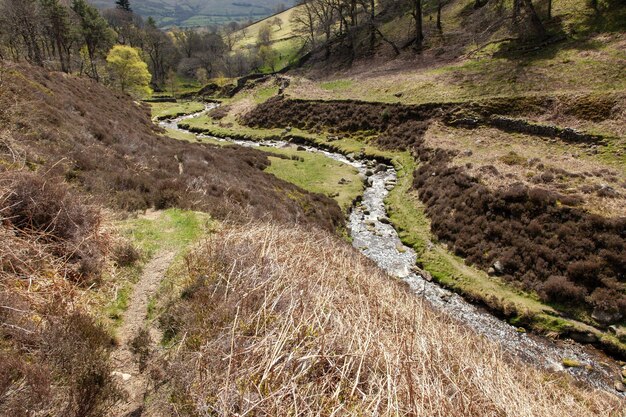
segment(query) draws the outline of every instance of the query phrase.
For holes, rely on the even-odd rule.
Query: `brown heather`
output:
[[[325,232],[310,233],[298,228],[282,228],[265,224],[250,224],[243,227],[227,228],[198,247],[188,257],[189,286],[161,322],[167,335],[177,341],[169,370],[174,380],[167,395],[174,400],[178,415],[211,416],[251,415],[256,416],[344,416],[348,415],[411,416],[618,416],[624,403],[611,395],[583,390],[564,377],[542,373],[504,356],[496,345],[473,333],[448,317],[435,312],[399,282],[395,282],[351,247]]]
[[[343,225],[343,214],[335,201],[321,194],[311,194],[262,170],[271,164],[265,152],[241,147],[219,147],[207,144],[182,142],[159,135],[162,131],[151,122],[147,107],[90,80],[47,71],[29,66],[0,62],[0,175],[15,169],[30,169],[51,178],[63,179],[94,197],[95,201],[113,208],[131,211],[152,208],[161,209],[173,207],[206,211],[218,218],[266,218],[274,221],[301,222],[333,230]]]

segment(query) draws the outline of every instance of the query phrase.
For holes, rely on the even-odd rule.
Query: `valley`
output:
[[[0,415],[89,417],[226,416],[593,416],[624,417],[626,401],[626,6],[615,0],[544,2],[537,0],[430,0],[354,2],[307,0],[281,12],[282,4],[197,1],[93,1],[100,11],[85,0],[0,0],[0,407]]]

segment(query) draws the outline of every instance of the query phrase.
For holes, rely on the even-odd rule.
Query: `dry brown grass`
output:
[[[178,339],[170,371],[175,381],[170,394],[177,412],[189,415],[320,416],[362,415],[457,416],[618,416],[624,403],[610,395],[577,387],[565,377],[545,374],[506,357],[496,345],[474,334],[452,319],[434,312],[402,284],[393,281],[348,245],[323,232],[306,233],[301,229],[252,224],[245,227],[227,228],[198,247],[188,258],[190,285],[163,320],[166,332]]]

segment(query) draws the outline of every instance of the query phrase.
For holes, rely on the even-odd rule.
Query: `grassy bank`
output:
[[[187,102],[183,102],[171,103],[167,102],[161,103],[150,103],[152,117],[158,119],[166,119],[173,118],[192,113],[198,112],[204,109],[204,104],[199,102],[189,101]]]

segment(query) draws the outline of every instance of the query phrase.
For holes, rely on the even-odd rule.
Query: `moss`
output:
[[[583,366],[584,365],[580,362],[576,360],[568,358],[563,358],[562,361],[562,365],[566,367],[573,367],[578,368]]]

